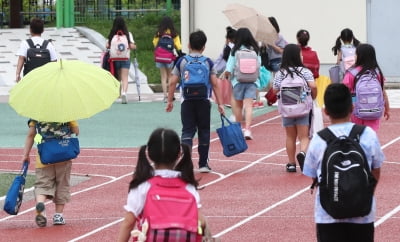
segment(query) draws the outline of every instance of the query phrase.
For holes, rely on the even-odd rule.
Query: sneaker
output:
[[[47,225],[47,221],[45,213],[45,206],[43,202],[40,202],[36,204],[36,215],[35,220],[36,224],[40,227],[45,227]]]
[[[207,173],[211,172],[211,168],[207,165],[203,166],[199,168],[200,173]]]
[[[248,129],[243,129],[243,134],[245,139],[248,140],[252,140],[253,138],[251,131]]]
[[[288,163],[286,166],[286,171],[289,172],[296,172],[296,165],[291,163]]]
[[[65,225],[66,223],[62,215],[63,214],[55,214],[53,217],[53,225]]]
[[[124,92],[121,96],[121,103],[123,104],[127,104],[128,103],[127,96]]]
[[[299,164],[301,171],[303,171],[303,169],[305,158],[305,154],[306,156],[305,152],[302,151],[300,152],[296,155],[296,158]]]

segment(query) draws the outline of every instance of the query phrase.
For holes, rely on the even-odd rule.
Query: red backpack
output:
[[[303,47],[302,46],[301,51],[303,58],[303,65],[311,71],[315,79],[319,77],[319,73],[320,63],[316,52],[309,47]]]
[[[152,241],[201,242],[202,236],[198,233],[199,229],[198,211],[196,199],[186,188],[187,183],[179,178],[163,178],[159,176],[156,176],[148,180],[151,185],[146,197],[146,200],[142,215],[140,217],[140,226],[147,222],[149,227],[146,236],[147,237],[146,241]]]

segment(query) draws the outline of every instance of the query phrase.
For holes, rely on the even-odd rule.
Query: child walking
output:
[[[283,96],[282,87],[282,83],[288,78],[292,78],[299,77],[303,79],[302,84],[310,92],[306,95],[311,95],[312,99],[315,99],[317,92],[314,78],[312,72],[303,65],[301,57],[301,50],[299,46],[295,44],[289,44],[285,46],[283,53],[281,67],[279,71],[275,75],[273,85],[273,91],[276,95],[279,91],[281,101]],[[296,163],[295,159],[296,147],[296,140],[299,139],[300,143],[300,151],[296,157],[299,163],[301,170],[302,168],[309,141],[309,135],[310,117],[309,112],[301,116],[291,117],[282,117],[282,125],[284,126],[286,134],[286,151],[289,161],[286,166],[286,172],[296,172]],[[284,105],[284,102],[280,101],[278,105]],[[311,105],[309,110],[311,112]]]
[[[317,239],[320,242],[343,241],[357,241],[370,242],[374,241],[374,224],[376,209],[375,199],[373,199],[371,210],[368,215],[361,217],[356,217],[340,219],[335,219],[328,214],[321,204],[320,199],[320,189],[318,185],[317,193],[315,197],[315,210],[314,214],[315,218]],[[325,112],[330,117],[331,125],[327,127],[334,135],[338,137],[343,135],[348,136],[354,125],[350,120],[351,113],[353,108],[351,95],[349,90],[344,84],[335,83],[328,86],[324,94]],[[380,176],[380,168],[385,158],[376,134],[370,127],[366,127],[359,138],[359,142],[364,152],[373,177],[378,181]],[[310,143],[305,160],[303,174],[320,182],[323,156],[328,144],[318,135],[314,135]]]
[[[238,50],[254,51],[259,54],[259,47],[256,41],[248,28],[241,28],[237,30],[235,44],[228,59],[226,67],[225,75],[226,79],[230,79],[233,87],[233,91],[234,105],[232,105],[234,115],[237,122],[241,122],[243,119],[243,108],[245,115],[245,124],[241,127],[243,127],[243,134],[246,139],[249,140],[253,139],[251,128],[252,119],[253,111],[253,101],[257,96],[257,88],[260,87],[260,82],[258,78],[252,82],[239,82],[235,73],[237,62],[235,54]],[[261,57],[259,57],[257,61],[261,66]]]
[[[207,37],[203,31],[199,30],[190,34],[189,39],[189,55],[180,58],[177,62],[173,70],[171,75],[168,93],[168,99],[166,111],[170,113],[173,109],[174,91],[179,81],[181,81],[182,101],[181,106],[182,138],[182,143],[186,144],[190,147],[192,147],[194,135],[198,132],[198,138],[199,168],[200,172],[207,173],[211,171],[209,163],[210,130],[211,104],[210,100],[211,94],[211,88],[214,92],[219,113],[224,114],[224,106],[220,98],[220,90],[218,85],[218,81],[214,64],[209,58],[202,55],[207,41]]]
[[[362,75],[369,72],[373,74],[379,82],[381,87],[384,101],[384,110],[383,115],[386,120],[388,120],[390,116],[389,100],[386,91],[384,87],[384,83],[385,79],[376,59],[376,55],[375,50],[373,46],[369,44],[360,44],[356,49],[356,57],[355,67],[349,70],[345,75],[343,79],[343,83],[348,87],[353,96],[353,100],[357,99],[355,91],[356,84]],[[378,131],[380,124],[380,118],[371,120],[364,119],[356,116],[357,115],[353,112],[351,116],[351,121],[357,124],[369,126],[376,131]]]
[[[177,179],[185,184],[185,188],[187,199],[193,201],[198,211],[198,217],[177,218],[176,224],[182,223],[182,218],[187,224],[194,221],[199,228],[203,229],[206,225],[205,220],[200,211],[201,204],[199,194],[197,190],[198,183],[194,175],[190,149],[186,144],[181,144],[178,136],[175,131],[169,129],[159,128],[152,132],[147,143],[140,148],[139,152],[137,165],[131,183],[130,181],[127,203],[124,207],[126,211],[125,217],[120,227],[118,239],[119,242],[130,240],[132,230],[138,225],[139,230],[133,234],[138,234],[140,238],[148,237],[147,240],[138,240],[140,241],[171,241],[164,237],[167,229],[170,237],[180,236],[181,240],[172,240],[174,241],[197,241],[197,233],[183,231],[179,228],[165,228],[157,230],[152,230],[152,226],[159,221],[154,220],[150,217],[145,217],[146,206],[150,203],[148,194],[155,185],[153,179],[158,179],[159,183],[165,181],[170,184],[175,184]],[[146,225],[144,220],[147,220],[151,233],[143,232],[143,229]],[[170,211],[173,213],[179,214],[179,211]],[[192,239],[186,240],[187,236]],[[171,189],[166,186],[166,190]],[[155,237],[150,240],[150,236]]]
[[[342,80],[346,70],[347,70],[352,66],[354,65],[355,61],[355,51],[356,47],[360,44],[360,40],[356,39],[351,29],[347,28],[346,28],[341,31],[340,35],[336,40],[335,44],[332,48],[332,50],[335,56],[337,55],[337,65],[340,65],[339,79]]]

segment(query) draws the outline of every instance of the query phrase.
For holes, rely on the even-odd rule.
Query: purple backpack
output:
[[[280,97],[278,103],[278,109],[282,117],[288,118],[292,118],[304,116],[309,114],[313,104],[312,103],[311,91],[307,83],[303,77],[293,73],[293,79],[289,74],[282,80],[280,88]]]
[[[384,110],[383,86],[378,75],[376,71],[371,71],[369,70],[357,77],[358,72],[360,72],[355,69],[351,69],[350,72],[355,78],[355,86],[353,95],[355,95],[354,107],[353,114],[357,117],[361,119],[368,120],[376,120],[381,118],[383,114]]]

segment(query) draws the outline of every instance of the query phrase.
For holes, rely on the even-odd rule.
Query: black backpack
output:
[[[47,63],[50,62],[50,53],[48,49],[47,50],[47,46],[49,42],[48,40],[44,40],[42,45],[37,44],[36,47],[31,39],[27,39],[27,43],[29,44],[29,48],[27,51],[27,55],[24,66],[23,73],[25,75],[30,72],[30,71]]]
[[[369,214],[371,210],[374,190],[377,181],[372,175],[364,152],[359,142],[361,135],[366,126],[354,125],[349,135],[337,137],[327,128],[318,132],[318,135],[327,142],[327,147],[324,153],[321,169],[321,173],[319,186],[320,196],[320,201],[322,206],[329,215],[336,219],[339,219],[365,216]]]

